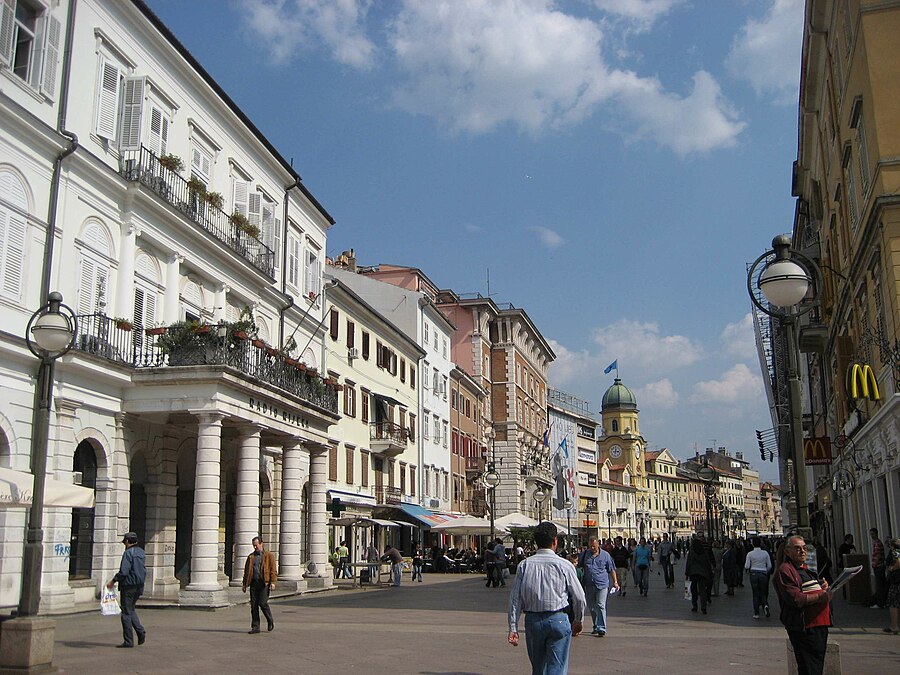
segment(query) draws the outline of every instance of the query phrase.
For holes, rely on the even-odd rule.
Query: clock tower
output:
[[[627,465],[632,478],[632,484],[637,488],[646,488],[645,441],[640,434],[636,399],[632,391],[617,378],[602,397],[601,413],[603,434],[598,441],[601,463],[608,457],[612,465]]]

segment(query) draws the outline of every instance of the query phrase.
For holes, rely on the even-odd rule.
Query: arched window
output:
[[[94,529],[94,508],[72,508],[72,525],[70,542],[69,579],[87,579],[91,578],[93,551]],[[73,471],[81,473],[80,485],[92,489],[96,488],[97,468],[96,454],[90,442],[85,440],[78,445],[75,451],[73,466]]]
[[[86,224],[81,234],[79,242],[80,267],[79,272],[79,288],[77,302],[78,314],[86,315],[104,312],[107,304],[110,269],[111,249],[112,251],[111,239],[105,227],[95,221]]]
[[[612,420],[611,428],[613,433],[617,433],[619,430],[618,420]]]
[[[20,179],[9,170],[0,170],[0,295],[16,301],[21,300],[22,278],[25,261],[25,247],[27,224],[25,215],[28,211],[28,201],[25,187]]]
[[[134,316],[135,327],[151,327],[157,322],[156,313],[157,302],[160,286],[160,275],[157,263],[151,256],[142,251],[138,253],[135,263]]]
[[[182,291],[182,296],[185,319],[191,321],[199,321],[202,315],[203,301],[203,292],[200,286],[196,283],[192,281],[187,281]]]

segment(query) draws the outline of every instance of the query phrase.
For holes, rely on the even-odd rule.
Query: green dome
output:
[[[602,400],[601,411],[612,409],[637,410],[637,404],[636,399],[633,393],[629,388],[622,384],[620,379],[616,378],[613,384],[604,394]]]

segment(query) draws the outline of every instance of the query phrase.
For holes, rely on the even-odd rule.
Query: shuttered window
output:
[[[129,77],[124,80],[122,100],[120,150],[139,150],[141,146],[142,115],[146,82],[144,78],[138,77]]]
[[[191,152],[191,174],[201,180],[208,185],[210,181],[212,166],[212,155],[207,149],[200,146],[195,143],[192,147]]]
[[[337,449],[334,445],[329,448],[329,480],[333,481],[337,481],[338,471],[338,460]]]
[[[81,241],[79,269],[79,286],[77,304],[78,314],[94,314],[105,310],[107,303],[107,298],[110,272],[108,260],[111,256],[111,243],[108,235],[103,227],[96,223],[89,223],[82,233]]]
[[[9,67],[15,75],[21,78],[33,89],[43,94],[51,100],[55,98],[60,45],[62,33],[60,21],[42,8],[24,0],[0,0],[0,64]]]
[[[295,287],[299,287],[300,244],[300,240],[296,236],[288,235],[288,283]]]
[[[333,340],[337,340],[339,333],[339,312],[335,309],[330,309],[330,335]]]
[[[121,73],[119,66],[106,57],[101,56],[99,62],[96,109],[95,132],[97,136],[113,142],[117,137]]]
[[[167,154],[167,144],[169,124],[168,116],[165,115],[161,109],[155,106],[151,106],[150,115],[150,121],[148,139],[148,147],[156,156],[161,156]]]
[[[24,186],[17,176],[8,171],[0,171],[0,293],[4,297],[17,301],[21,299],[23,273],[25,262],[25,246],[27,226],[25,214],[28,208],[27,198]]]
[[[354,448],[346,448],[346,482],[349,486],[354,484]]]
[[[305,291],[308,297],[313,298],[319,295],[321,272],[320,262],[318,258],[318,254],[314,251],[308,249],[306,260],[306,271],[305,269],[306,280]]]
[[[353,349],[355,345],[355,324],[353,321],[347,320],[346,325],[346,345],[348,349]]]
[[[370,334],[366,331],[362,331],[362,357],[365,361],[369,359],[370,351]]]

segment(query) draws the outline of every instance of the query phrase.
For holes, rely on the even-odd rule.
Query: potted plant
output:
[[[212,327],[208,324],[201,324],[195,326],[194,331],[197,333],[202,335],[210,333]]]
[[[193,321],[179,321],[167,327],[165,332],[157,337],[156,346],[164,354],[168,356],[168,362],[170,366],[189,365],[201,365],[215,362],[215,351],[217,347],[218,339],[206,325],[207,330],[199,330],[204,327]]]
[[[252,341],[252,345],[256,348],[262,350],[266,348],[264,341],[258,338],[254,338]]]
[[[198,195],[202,198],[205,198],[206,192],[206,184],[199,178],[193,175],[187,181],[188,189],[193,193]]]
[[[204,196],[204,200],[210,205],[216,208],[221,210],[224,205],[224,198],[222,194],[217,192],[206,192]]]
[[[129,320],[121,317],[117,317],[114,319],[116,327],[120,330],[127,332],[131,332],[133,329],[133,323]]]
[[[156,326],[154,327],[149,327],[145,329],[145,334],[148,336],[156,336],[164,334],[166,331],[166,326]]]
[[[158,157],[159,164],[164,168],[177,173],[183,170],[184,165],[180,157],[173,154],[165,154]]]

